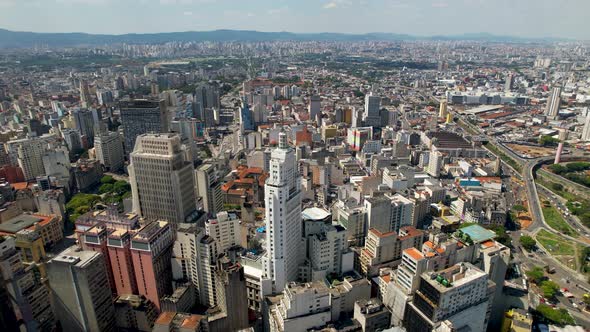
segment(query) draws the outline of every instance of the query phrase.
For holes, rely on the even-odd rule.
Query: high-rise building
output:
[[[125,151],[127,155],[133,151],[137,136],[148,133],[165,133],[169,131],[169,123],[167,113],[166,104],[164,100],[155,100],[135,99],[137,100],[124,101],[120,103],[120,115],[125,141]]]
[[[251,110],[245,98],[242,103],[242,105],[239,110],[240,120],[241,125],[243,131],[252,131],[256,129],[255,124],[253,118],[253,113]]]
[[[387,195],[373,197],[365,199],[364,203],[367,219],[367,228],[374,228],[384,233],[392,231],[397,233],[401,227],[405,226],[412,225],[412,214],[414,206],[414,203],[400,194],[396,194],[391,196]]]
[[[94,144],[95,147],[96,157],[101,163],[107,171],[114,172],[120,171],[124,165],[124,157],[123,142],[118,132],[106,132],[96,136]]]
[[[114,331],[115,327],[114,310],[104,256],[97,252],[81,250],[74,246],[67,249],[48,262],[48,275],[52,292],[52,301],[55,311],[64,331]]]
[[[24,260],[34,260],[31,251],[31,256],[22,257],[22,252],[27,252],[22,247],[18,248],[15,243],[15,239],[10,237],[0,237],[0,269],[2,272],[0,275],[0,287],[5,291],[9,298],[8,302],[17,319],[23,319],[27,331],[50,330],[54,327],[54,315],[50,304],[47,300],[49,296],[48,288],[41,282],[41,275],[35,274],[35,270],[27,267]],[[2,317],[9,313],[2,311]]]
[[[381,123],[380,109],[381,105],[381,97],[375,96],[372,92],[365,96],[365,104],[363,116],[364,125],[367,126],[379,127]]]
[[[545,115],[549,116],[550,117],[556,117],[558,116],[561,99],[562,86],[556,86],[552,88],[552,89],[548,99],[545,111]]]
[[[590,114],[589,112],[586,116],[583,128],[581,139],[583,141],[590,141]]]
[[[92,111],[85,109],[77,109],[72,113],[75,123],[76,129],[81,135],[83,143],[86,142],[86,146],[89,147],[93,146],[94,137],[95,133],[95,123]]]
[[[439,109],[439,113],[438,117],[441,118],[446,119],[446,118],[448,114],[448,103],[446,99],[441,99]]]
[[[279,146],[272,151],[270,166],[270,175],[265,184],[265,205],[266,237],[265,278],[272,281],[272,292],[277,293],[282,291],[288,282],[297,280],[299,267],[303,260],[301,229],[301,185],[294,150],[288,144],[286,132],[279,132]]]
[[[134,210],[144,218],[150,220],[164,220],[174,223],[181,223],[190,220],[196,211],[194,185],[194,170],[192,162],[186,159],[186,154],[181,144],[180,137],[176,134],[143,134],[138,137],[134,152],[130,156],[131,163],[128,168],[132,192]]]
[[[92,102],[91,97],[89,86],[87,81],[83,80],[81,80],[79,89],[80,95],[80,99],[82,107],[88,107],[90,106]]]
[[[45,135],[40,137],[28,138],[10,141],[7,144],[7,150],[13,164],[17,164],[22,170],[26,181],[27,180],[32,180],[39,176],[45,175],[45,171],[43,163],[43,156],[45,151],[58,146],[55,135]]]
[[[155,305],[160,310],[160,298],[164,296],[172,293],[172,279],[171,264],[172,248],[174,241],[174,233],[170,223],[162,221],[154,221],[141,228],[131,239],[131,256],[135,274],[135,278],[139,295],[143,295]]]
[[[203,210],[212,216],[223,210],[223,193],[221,190],[221,184],[218,178],[216,168],[213,164],[205,163],[197,168],[195,174],[197,194],[202,200]]]
[[[60,132],[62,132],[62,136],[67,147],[68,148],[70,157],[73,157],[75,153],[79,153],[82,148],[82,143],[80,134],[77,130],[69,129],[64,129]]]
[[[215,279],[216,280],[217,306],[218,314],[214,310],[210,322],[210,327],[212,331],[238,331],[248,328],[248,302],[246,280],[244,273],[244,267],[237,263],[232,262],[226,257],[221,257],[218,262]]]
[[[321,113],[321,101],[320,96],[316,95],[312,95],[310,99],[309,110],[310,120],[314,121],[316,120],[316,116]]]
[[[505,80],[504,92],[509,92],[512,90],[514,83],[514,75],[513,73],[509,73],[506,77]]]
[[[223,211],[216,214],[216,219],[209,219],[205,224],[206,234],[214,238],[217,244],[219,252],[222,253],[233,247],[240,246],[242,243],[242,235],[240,221],[234,213],[230,213]]]
[[[469,263],[461,263],[437,272],[424,272],[421,276],[420,284],[413,301],[406,312],[404,323],[407,330],[419,332],[429,332],[436,328],[445,321],[450,322],[455,330],[485,331],[487,327],[493,298],[493,293],[496,286],[488,277],[486,273]]]
[[[437,151],[430,153],[429,162],[427,172],[430,175],[436,178],[440,177],[440,172],[443,165],[443,158],[442,153],[441,153]]]

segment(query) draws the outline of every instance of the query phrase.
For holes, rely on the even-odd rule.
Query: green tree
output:
[[[544,297],[550,299],[555,297],[559,290],[559,285],[556,283],[550,280],[546,280],[542,282],[541,281],[540,288]]]
[[[554,189],[556,191],[562,191],[564,188],[562,184],[558,183],[552,183],[551,185],[553,190]]]
[[[526,235],[524,235],[520,237],[520,240],[522,247],[529,251],[535,248],[536,244],[536,243],[535,239],[530,236]]]
[[[547,135],[543,135],[539,140],[539,144],[543,145],[544,146],[557,146],[560,141],[557,139]]]
[[[549,167],[553,173],[560,174],[567,172],[567,168],[564,166],[560,164],[554,164],[550,166]]]
[[[525,272],[526,275],[530,281],[536,284],[540,284],[544,279],[544,272],[542,268],[540,267],[535,267],[531,270]]]
[[[106,175],[102,177],[100,181],[101,181],[102,184],[111,184],[115,183],[115,179],[111,176],[110,175]]]
[[[576,324],[574,320],[571,316],[566,309],[560,308],[562,309],[555,309],[545,304],[540,304],[536,309],[537,313],[539,314],[549,322],[563,326],[564,325],[571,325]]]
[[[109,183],[103,183],[99,188],[99,194],[104,194],[113,192],[113,184]]]
[[[118,181],[116,181],[113,185],[113,191],[119,195],[122,195],[131,190],[130,185],[128,182],[121,180]]]

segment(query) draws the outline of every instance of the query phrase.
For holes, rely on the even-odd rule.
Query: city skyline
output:
[[[495,1],[477,0],[424,0],[420,1],[398,0],[347,0],[297,1],[283,0],[279,1],[261,0],[239,3],[226,0],[130,0],[118,3],[112,0],[52,0],[46,1],[28,0],[24,1],[0,0],[0,19],[3,23],[2,28],[18,31],[55,32],[81,32],[97,34],[151,33],[185,31],[207,31],[219,29],[269,31],[286,31],[300,33],[336,32],[358,34],[377,32],[407,34],[419,36],[456,35],[467,33],[485,33],[530,38],[563,38],[583,40],[590,40],[590,24],[584,22],[584,13],[590,10],[590,2],[579,0],[568,0],[566,6],[561,2],[545,0],[538,1],[528,0],[513,2],[506,0]],[[160,24],[154,24],[155,13]],[[136,15],[128,15],[132,10]],[[88,19],[91,15],[97,19]]]

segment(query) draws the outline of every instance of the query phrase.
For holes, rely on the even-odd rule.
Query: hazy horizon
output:
[[[49,32],[81,32],[95,34],[156,33],[166,32],[227,30],[253,30],[267,32],[321,33],[328,32],[359,34],[374,32],[405,34],[423,36],[481,33],[529,38],[548,38],[553,37],[584,40],[590,40],[590,23],[586,19],[586,13],[590,11],[590,1],[584,0],[511,0],[277,0],[258,0],[246,1],[218,0],[0,0],[0,16],[1,28],[16,31]]]

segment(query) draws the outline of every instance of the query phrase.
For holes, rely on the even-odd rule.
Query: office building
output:
[[[545,116],[546,115],[553,118],[558,117],[561,100],[561,96],[562,88],[561,86],[557,86],[553,87],[547,100],[547,101],[545,112]]]
[[[113,305],[104,255],[97,252],[81,250],[74,246],[67,249],[48,262],[48,275],[52,292],[52,301],[57,318],[60,322],[64,331],[115,331],[115,313]]]
[[[80,134],[82,138],[83,145],[86,147],[92,147],[94,139],[95,131],[95,122],[93,116],[93,112],[89,110],[85,109],[78,109],[71,112],[74,119],[76,129]]]
[[[174,241],[174,232],[170,223],[162,221],[154,221],[141,228],[131,239],[131,258],[134,269],[135,281],[137,285],[138,294],[144,296],[160,310],[160,298],[164,296],[172,293],[172,277],[171,264],[172,248]]]
[[[424,272],[421,276],[420,284],[413,301],[409,306],[404,321],[404,325],[409,331],[423,332],[429,332],[436,328],[445,321],[449,321],[456,330],[486,331],[488,323],[495,284],[489,280],[486,273],[469,263],[460,263],[446,269],[435,272]]]
[[[365,100],[364,111],[362,119],[365,126],[380,127],[381,123],[380,109],[381,107],[381,98],[375,95],[371,92],[365,96]]]
[[[195,172],[196,188],[197,195],[201,198],[203,210],[212,216],[223,210],[223,193],[221,189],[221,183],[215,166],[209,163],[205,163],[197,168]]]
[[[318,114],[322,115],[321,114],[321,100],[320,96],[316,95],[312,95],[310,99],[309,106],[309,113],[310,119],[311,121],[315,121]]]
[[[125,153],[128,155],[133,151],[136,142],[136,138],[140,135],[148,133],[165,133],[169,131],[169,124],[165,100],[152,100],[139,99],[120,102],[120,118],[123,129]]]
[[[82,148],[82,143],[80,134],[77,130],[71,129],[64,129],[60,132],[62,132],[62,136],[67,147],[68,148],[70,157],[74,157],[75,154],[80,152]]]
[[[271,280],[273,293],[281,292],[288,282],[297,280],[299,267],[303,261],[304,255],[301,249],[302,245],[301,232],[301,184],[295,157],[295,151],[288,144],[286,132],[279,132],[279,146],[272,151],[270,166],[270,175],[265,184],[265,203],[266,237],[265,278]]]
[[[95,146],[96,157],[108,172],[118,172],[122,170],[124,166],[124,157],[123,142],[118,132],[105,132],[95,137],[94,148]]]
[[[117,297],[114,302],[116,325],[116,328],[127,331],[132,331],[151,332],[154,324],[158,316],[158,313],[153,303],[152,303],[143,296],[130,294],[126,294]]]
[[[242,132],[247,131],[252,131],[256,129],[256,125],[255,125],[253,117],[253,113],[250,109],[250,107],[247,102],[245,98],[242,102],[242,105],[239,110],[240,120]]]
[[[142,217],[148,220],[164,220],[173,223],[179,223],[190,221],[196,212],[194,185],[193,166],[192,161],[186,160],[186,155],[178,135],[174,134],[143,134],[138,137],[134,152],[130,156],[131,163],[128,168],[132,192],[134,210]]]

